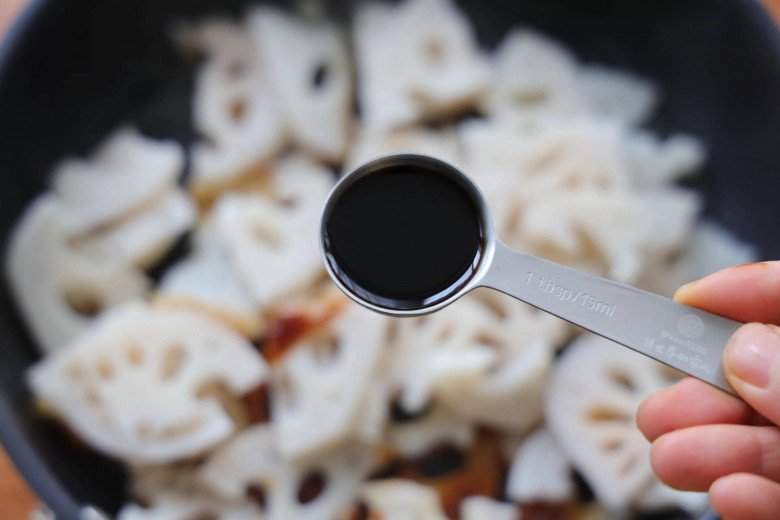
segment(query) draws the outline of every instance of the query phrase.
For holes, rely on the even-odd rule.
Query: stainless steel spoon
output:
[[[421,155],[402,154],[382,157],[365,164],[342,178],[331,192],[324,209],[320,230],[320,248],[327,271],[341,290],[358,303],[372,310],[394,316],[417,316],[437,311],[477,287],[488,287],[500,291],[720,388],[734,394],[723,373],[722,354],[728,340],[741,324],[735,321],[675,302],[670,299],[600,277],[588,274],[509,248],[496,237],[488,206],[477,186],[463,173],[445,162]],[[353,284],[342,280],[326,239],[327,219],[345,191],[364,176],[400,167],[423,170],[446,176],[457,184],[472,201],[482,226],[485,239],[481,250],[475,258],[479,263],[469,280],[432,304],[417,308],[400,310],[387,305],[380,299],[372,299],[369,291],[356,291]]]

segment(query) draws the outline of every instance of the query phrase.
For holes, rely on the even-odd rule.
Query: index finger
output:
[[[745,323],[754,322],[780,324],[780,261],[769,261],[738,266],[719,271],[702,279],[683,286],[675,293],[675,300],[694,307]]]

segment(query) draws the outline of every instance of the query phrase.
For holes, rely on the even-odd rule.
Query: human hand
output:
[[[648,398],[637,412],[637,422],[640,429],[653,444],[651,454],[652,465],[659,478],[669,485],[682,490],[709,491],[712,507],[726,520],[780,519],[780,326],[780,260],[730,268],[680,288],[674,298],[680,302],[747,323],[737,331],[727,345],[724,355],[724,368],[727,378],[742,400],[693,378],[686,378],[670,388]]]

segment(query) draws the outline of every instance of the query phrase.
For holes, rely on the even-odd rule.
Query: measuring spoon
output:
[[[438,159],[413,154],[385,156],[366,163],[339,180],[326,202],[320,227],[320,247],[326,269],[338,287],[357,303],[378,312],[394,316],[418,316],[442,309],[476,287],[488,287],[500,291],[734,394],[723,373],[722,356],[726,343],[741,324],[649,292],[585,273],[509,248],[496,237],[487,203],[477,186],[462,171]]]

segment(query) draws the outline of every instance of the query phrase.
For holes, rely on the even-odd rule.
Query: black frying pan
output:
[[[709,162],[699,188],[706,194],[706,213],[748,241],[760,246],[763,258],[780,258],[780,35],[756,1],[747,0],[658,0],[651,2],[621,0],[461,0],[485,46],[493,46],[512,25],[525,24],[538,28],[564,41],[584,59],[625,67],[656,79],[663,90],[663,104],[652,126],[662,133],[673,130],[687,131],[704,139],[709,146]],[[153,136],[178,138],[186,143],[193,139],[188,112],[193,69],[178,58],[165,34],[171,20],[217,11],[241,14],[241,0],[34,0],[8,38],[0,57],[0,237],[4,245],[9,229],[25,204],[44,187],[50,165],[65,152],[84,151],[118,123],[129,119]],[[77,519],[84,504],[93,504],[111,514],[125,499],[125,475],[117,464],[68,444],[57,427],[34,416],[21,374],[37,357],[6,290],[0,291],[0,337],[3,358],[0,364],[0,438],[16,464],[42,498],[63,520]],[[354,1],[327,2],[330,14],[346,23]]]

